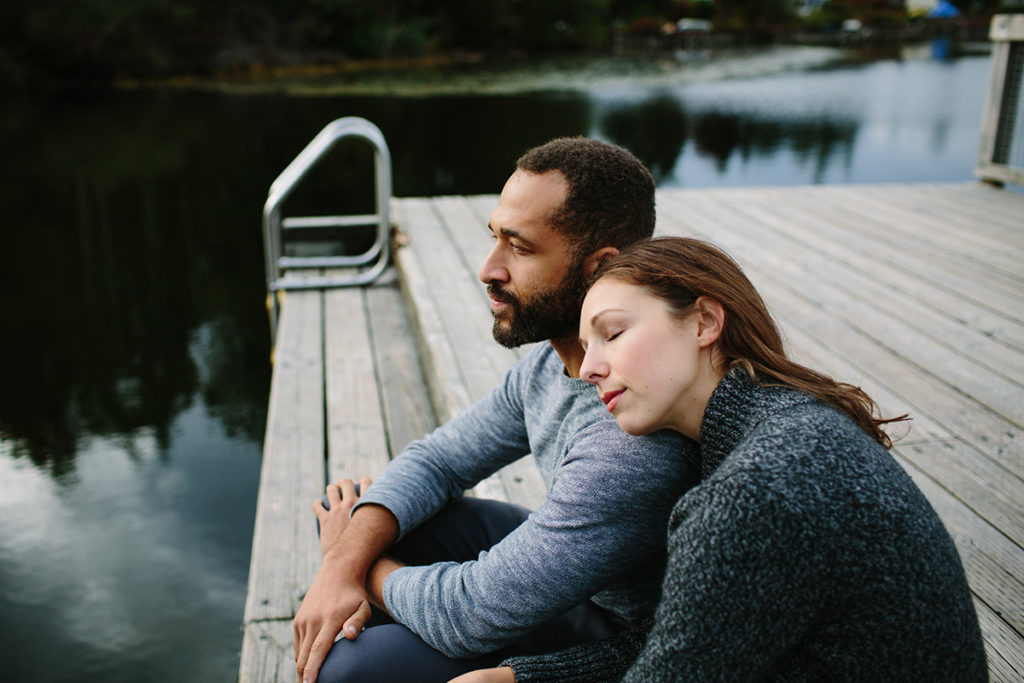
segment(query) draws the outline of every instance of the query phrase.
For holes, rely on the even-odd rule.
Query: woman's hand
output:
[[[496,668],[476,670],[462,675],[450,681],[449,683],[515,683],[515,676],[512,667],[500,667]]]
[[[336,484],[331,484],[326,487],[326,491],[330,509],[325,509],[322,500],[318,500],[313,503],[313,509],[319,524],[321,549],[323,556],[332,547],[347,526],[352,509],[371,484],[371,479],[364,477],[359,480],[360,494],[356,493],[355,483],[350,479],[342,479]]]

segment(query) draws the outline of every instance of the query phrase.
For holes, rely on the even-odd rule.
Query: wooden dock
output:
[[[1024,681],[1024,196],[978,183],[658,191],[659,233],[699,236],[722,246],[741,263],[773,311],[794,356],[845,381],[859,384],[890,413],[909,412],[914,419],[910,429],[893,452],[931,501],[955,539],[967,570],[987,647],[992,681]],[[283,304],[277,343],[244,623],[240,681],[295,681],[290,622],[320,563],[311,505],[328,482],[343,476],[375,475],[401,448],[494,387],[518,354],[493,342],[486,296],[475,275],[490,245],[486,223],[497,196],[393,199],[392,217],[399,230],[394,272],[379,284],[364,289],[289,292]],[[527,458],[477,486],[477,494],[538,506],[544,496],[539,476]]]

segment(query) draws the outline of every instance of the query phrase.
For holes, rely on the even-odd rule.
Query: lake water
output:
[[[497,193],[522,150],[558,135],[591,135],[625,145],[649,164],[662,187],[971,180],[990,63],[986,55],[935,61],[925,49],[898,59],[826,64],[797,72],[765,64],[779,55],[741,57],[739,70],[715,70],[715,59],[696,69],[660,63],[629,77],[595,78],[566,73],[540,90],[428,96],[336,95],[313,97],[141,91],[5,99],[0,105],[0,204],[5,210],[0,268],[4,317],[0,347],[5,369],[0,401],[0,679],[55,681],[225,681],[235,677],[270,370],[259,214],[270,182],[321,127],[338,116],[363,115],[381,126],[393,154],[396,194]],[[297,210],[360,211],[370,207],[369,153],[346,146],[293,202]]]

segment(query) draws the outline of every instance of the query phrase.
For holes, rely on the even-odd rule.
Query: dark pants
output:
[[[606,612],[587,601],[541,627],[505,650],[475,659],[452,659],[433,649],[406,627],[393,621],[385,614],[376,610],[365,631],[352,641],[342,638],[335,643],[322,666],[318,680],[322,683],[341,683],[349,681],[388,683],[446,681],[467,671],[494,666],[507,656],[555,651],[581,642],[612,636],[616,631]],[[393,547],[388,554],[408,565],[423,565],[441,561],[463,562],[476,559],[480,551],[489,549],[524,521],[530,512],[524,508],[502,502],[467,497],[453,501],[433,518],[414,530]]]

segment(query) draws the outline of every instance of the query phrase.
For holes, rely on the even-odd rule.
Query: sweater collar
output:
[[[756,384],[742,368],[736,367],[729,371],[717,386],[708,403],[701,426],[700,451],[700,461],[701,479],[710,475],[759,423],[788,405],[802,402],[808,397],[787,387]]]

